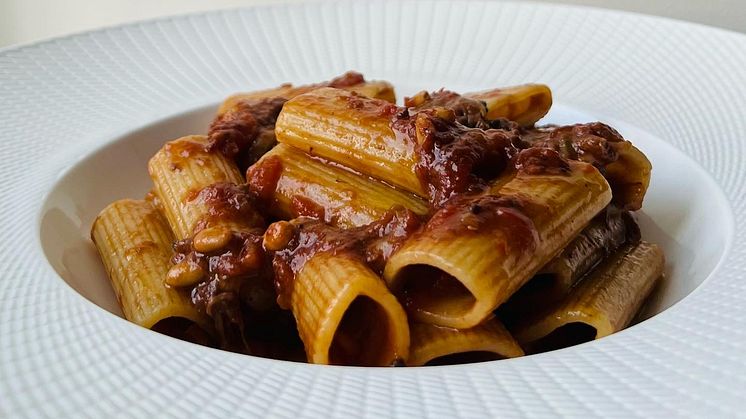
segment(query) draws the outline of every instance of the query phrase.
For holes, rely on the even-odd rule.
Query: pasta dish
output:
[[[365,80],[361,74],[350,72],[326,82],[237,94],[223,101],[206,134],[168,140],[146,165],[154,186],[144,198],[119,200],[104,208],[93,223],[91,234],[125,317],[138,325],[199,344],[257,356],[322,364],[362,366],[416,366],[452,364],[511,358],[566,347],[610,335],[630,325],[663,274],[664,257],[659,246],[643,241],[633,213],[641,208],[652,170],[646,156],[610,126],[597,122],[564,126],[536,125],[552,106],[552,92],[546,85],[530,84],[461,94],[446,90],[418,93],[398,106],[391,83]]]

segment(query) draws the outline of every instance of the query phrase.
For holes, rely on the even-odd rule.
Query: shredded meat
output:
[[[439,206],[455,195],[480,189],[506,169],[511,159],[517,154],[518,148],[513,144],[519,141],[515,132],[497,129],[486,129],[470,128],[458,123],[454,111],[444,108],[432,108],[413,113],[401,112],[394,118],[391,127],[399,136],[415,137],[416,149],[418,160],[415,170],[433,206]]]
[[[515,160],[515,166],[518,171],[531,175],[566,175],[570,173],[570,166],[567,160],[563,158],[557,151],[547,148],[540,148],[536,147],[523,150],[518,154]]]
[[[213,319],[223,347],[235,350],[245,349],[243,338],[243,322],[241,294],[243,288],[249,281],[267,281],[267,277],[262,277],[264,254],[261,245],[262,229],[252,231],[234,232],[228,245],[210,254],[201,253],[195,250],[190,239],[178,241],[174,244],[175,253],[171,261],[175,264],[184,262],[198,267],[204,274],[204,278],[194,286],[191,292],[191,299],[196,308]]]
[[[275,145],[274,128],[276,119],[287,99],[280,97],[253,99],[244,99],[237,102],[234,107],[216,118],[212,123],[208,132],[208,143],[205,148],[209,151],[217,150],[230,158],[235,158],[243,168],[247,167]]]
[[[255,226],[264,224],[263,218],[256,210],[254,199],[249,192],[246,185],[238,185],[226,182],[219,182],[194,192],[188,199],[190,204],[201,204],[207,206],[207,215],[200,220],[194,228],[193,235],[207,227],[230,220]]]
[[[623,138],[616,130],[600,122],[581,124],[557,127],[552,126],[533,129],[524,133],[521,137],[523,147],[535,147],[552,149],[560,153],[563,158],[570,160],[577,160],[589,163],[601,168],[617,160],[618,156],[613,143],[625,142]]]
[[[349,71],[339,76],[334,78],[326,83],[321,83],[320,87],[321,86],[325,86],[337,88],[341,88],[354,86],[365,82],[365,78],[361,73],[353,71]]]
[[[478,100],[467,98],[457,93],[442,89],[432,93],[424,91],[420,92],[412,98],[405,98],[404,103],[406,107],[411,108],[416,111],[440,107],[449,109],[453,111],[457,122],[467,127],[487,129],[491,127],[489,122],[485,117],[487,111],[485,103]]]

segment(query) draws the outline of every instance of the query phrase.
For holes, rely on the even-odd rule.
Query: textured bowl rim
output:
[[[710,383],[720,381],[735,389],[744,388],[745,381],[737,375],[746,376],[746,364],[742,355],[746,349],[746,336],[739,325],[746,325],[743,320],[746,308],[737,304],[746,300],[746,288],[735,281],[743,278],[746,268],[738,262],[746,250],[746,240],[743,227],[733,222],[734,218],[746,214],[746,202],[742,199],[735,199],[744,189],[746,170],[735,165],[729,166],[731,172],[714,171],[712,165],[717,163],[710,161],[701,168],[710,181],[722,186],[725,191],[718,188],[718,192],[729,205],[732,214],[731,223],[734,234],[727,239],[725,252],[710,275],[691,293],[671,308],[650,320],[619,333],[612,338],[575,347],[522,359],[500,361],[500,364],[438,367],[423,369],[363,369],[351,367],[327,367],[281,362],[221,352],[216,356],[214,350],[203,348],[153,333],[144,336],[144,330],[116,316],[105,316],[101,314],[104,310],[79,295],[63,281],[43,281],[53,276],[59,278],[50,266],[39,266],[19,272],[17,260],[0,265],[0,272],[10,275],[26,274],[35,279],[24,288],[32,293],[18,295],[23,288],[19,279],[6,279],[0,286],[0,300],[6,308],[0,308],[0,336],[14,336],[14,339],[3,339],[0,356],[0,376],[13,378],[0,382],[0,399],[7,399],[16,412],[45,412],[42,401],[61,406],[63,412],[76,413],[84,406],[84,401],[94,400],[123,382],[114,380],[98,387],[87,387],[79,402],[60,401],[74,382],[97,375],[94,370],[120,367],[139,355],[143,356],[163,345],[170,345],[167,353],[154,358],[157,362],[149,365],[163,365],[170,370],[189,369],[188,365],[197,365],[204,370],[211,368],[222,371],[218,366],[222,360],[233,365],[269,374],[270,378],[262,379],[280,385],[286,381],[303,386],[320,382],[323,387],[340,390],[339,397],[322,397],[317,400],[305,400],[306,406],[312,412],[324,403],[344,401],[361,404],[366,414],[386,413],[407,414],[407,412],[432,413],[428,408],[441,408],[447,414],[448,409],[459,414],[469,415],[470,409],[457,401],[458,396],[475,404],[471,407],[494,413],[504,406],[512,407],[516,411],[527,414],[589,412],[598,414],[611,413],[622,401],[630,413],[641,415],[651,412],[704,412],[706,408],[712,408],[714,403],[720,404],[720,412],[739,414],[737,397],[717,391],[718,386],[706,388]],[[80,324],[95,324],[91,330],[96,331],[89,342],[82,341],[84,349],[88,344],[101,345],[109,351],[124,342],[150,335],[141,349],[126,357],[96,358],[102,363],[97,367],[92,367],[79,376],[75,377],[75,366],[82,366],[78,360],[66,366],[58,359],[60,365],[47,365],[51,372],[40,372],[45,363],[54,359],[54,351],[50,351],[50,347],[37,347],[33,341],[54,337],[51,342],[70,347],[69,340],[89,336],[87,332],[82,335],[69,334],[64,336],[58,332],[50,331],[49,324],[41,323],[42,319],[35,310],[48,304],[54,308],[75,317]],[[40,209],[51,189],[65,172],[64,167],[72,164],[112,142],[122,133],[127,132],[126,123],[113,129],[99,127],[95,133],[89,133],[85,140],[54,157],[45,157],[43,161],[49,166],[42,168],[37,184],[31,188],[30,197],[44,197],[40,200],[21,204],[30,208],[34,223],[33,237],[27,232],[18,247],[0,246],[0,253],[8,256],[21,249],[32,249],[33,257],[44,256],[39,247]],[[0,49],[0,70],[14,66],[4,67],[4,59],[31,56],[42,51],[47,52],[115,32],[141,29],[176,22],[187,22],[204,19],[262,10],[279,12],[307,7],[302,4],[265,4],[247,8],[240,8],[185,14],[174,17],[162,17],[121,25],[114,25],[102,28]],[[625,353],[624,345],[639,345],[635,357],[648,350],[660,352],[645,361],[652,372],[659,368],[664,377],[670,378],[672,369],[680,368],[692,359],[692,353],[698,353],[694,345],[719,344],[708,352],[714,366],[709,368],[685,370],[688,381],[679,386],[674,383],[658,393],[651,396],[655,401],[669,401],[669,404],[650,403],[641,393],[651,389],[631,390],[639,379],[625,374],[619,368],[626,363],[620,361],[609,369],[589,372],[588,368],[597,364],[598,359],[610,359],[616,361],[630,355]],[[730,31],[692,23],[683,23],[672,19],[646,16],[637,13],[612,11],[605,9],[566,5],[553,5],[538,3],[507,2],[494,4],[473,2],[491,10],[503,9],[517,11],[525,11],[531,9],[569,14],[586,13],[604,19],[640,20],[661,25],[667,30],[681,31],[693,30],[722,39],[726,39],[734,45],[746,48],[746,36]],[[515,385],[519,390],[521,385],[531,389],[515,394],[509,391],[498,400],[486,400],[493,396],[496,390],[490,390],[485,394],[464,393],[457,389],[447,389],[445,393],[436,393],[431,396],[422,393],[424,387],[430,388],[442,380],[450,380],[475,389],[491,379],[498,389],[505,391]],[[89,413],[118,412],[129,409],[132,414],[163,411],[168,402],[167,396],[150,398],[142,407],[130,406],[111,400],[99,403],[87,410]],[[131,122],[147,123],[166,118],[215,101],[193,96],[175,108],[137,115]],[[377,394],[387,385],[392,385],[406,393],[417,394],[419,398],[413,399],[406,397],[398,405],[394,402],[388,409],[380,406],[384,402],[359,391],[367,387]],[[678,333],[689,331],[695,343],[669,350],[657,345],[670,340],[668,335],[673,331]],[[543,386],[548,381],[532,381],[536,374],[545,374],[568,393],[563,395],[551,394],[544,398],[540,394],[545,388],[532,386]],[[16,191],[27,177],[14,177],[10,171],[0,171],[8,177],[7,185],[2,188],[3,201],[9,201],[10,192]],[[607,395],[614,402],[604,401],[588,402],[583,394],[593,394],[587,389],[600,383],[607,387],[594,394]],[[23,208],[13,203],[4,202],[0,205],[3,220],[7,223]],[[700,316],[699,326],[710,327],[721,321],[728,325],[718,329],[713,328],[695,331],[684,322],[697,322],[692,316]],[[690,396],[693,390],[702,391],[705,396],[682,402],[682,407],[675,407],[674,396]],[[321,7],[337,7],[349,10],[367,6],[322,2],[313,2]],[[233,397],[231,402],[238,411],[256,413],[261,411],[241,403]],[[547,371],[543,364],[547,361],[557,362],[570,372]],[[235,377],[226,374],[222,380],[234,383],[245,382],[247,376],[245,372]],[[345,391],[329,382],[341,383],[351,379],[353,390]],[[275,405],[272,409],[263,411],[281,415],[288,413]],[[735,94],[746,93],[742,83],[733,87]],[[735,154],[742,156],[743,144],[734,143]],[[737,132],[740,127],[738,119],[734,119],[730,130]],[[387,4],[389,8],[393,2],[362,2],[366,5]],[[102,325],[117,329],[119,336],[113,331],[102,331]],[[538,396],[538,402],[529,402],[525,395]],[[290,395],[286,392],[280,392],[277,400],[283,400]],[[618,399],[607,393],[618,390],[622,396]],[[268,395],[256,393],[257,400],[267,400]],[[132,396],[114,395],[122,400],[133,400]],[[727,341],[716,333],[731,333]],[[572,394],[573,385],[577,386],[582,394]],[[222,411],[208,408],[203,412],[208,414]],[[738,109],[746,109],[736,107],[731,116],[738,117]],[[6,240],[12,235],[4,232],[0,237]],[[182,360],[174,361],[174,353],[178,353]],[[426,4],[426,2],[405,2],[405,4]],[[90,347],[92,355],[101,349]],[[448,4],[448,1],[437,1],[432,4]],[[17,152],[16,145],[12,144],[9,150]],[[180,411],[171,409],[171,414],[179,415]],[[18,355],[22,352],[30,353],[28,357]],[[665,356],[670,356],[670,364],[666,364]],[[163,379],[156,377],[151,385]],[[6,97],[4,92],[0,89],[0,97]],[[146,374],[141,379],[150,379],[150,375]],[[8,94],[7,99],[14,99],[13,94]],[[18,170],[20,166],[16,166],[7,170]],[[443,401],[439,403],[436,397],[443,397]],[[655,344],[645,343],[648,338]],[[30,127],[20,125],[21,130]],[[733,279],[730,282],[719,277]],[[11,109],[0,106],[3,111]],[[100,138],[109,138],[101,143]],[[689,150],[685,150],[686,155],[691,155]],[[174,401],[180,398],[174,394]],[[14,136],[7,134],[8,140]],[[299,370],[291,372],[288,368]]]

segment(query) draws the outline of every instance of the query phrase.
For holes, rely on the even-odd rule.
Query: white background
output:
[[[8,0],[0,0],[0,47],[18,43],[23,43],[79,31],[135,20],[167,15],[221,8],[239,7],[253,4],[272,3],[270,0]],[[590,5],[660,15],[712,25],[746,33],[746,0],[554,0],[561,3]],[[288,2],[297,2],[301,0],[284,0]]]

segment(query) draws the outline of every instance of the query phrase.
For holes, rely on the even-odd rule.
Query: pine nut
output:
[[[211,253],[225,248],[229,243],[232,237],[232,232],[229,230],[222,227],[211,227],[200,231],[194,236],[193,243],[193,247],[197,252],[204,253]]]
[[[167,285],[174,287],[185,287],[194,285],[202,279],[205,273],[200,266],[194,263],[190,263],[187,259],[171,267],[167,273],[165,281]]]

